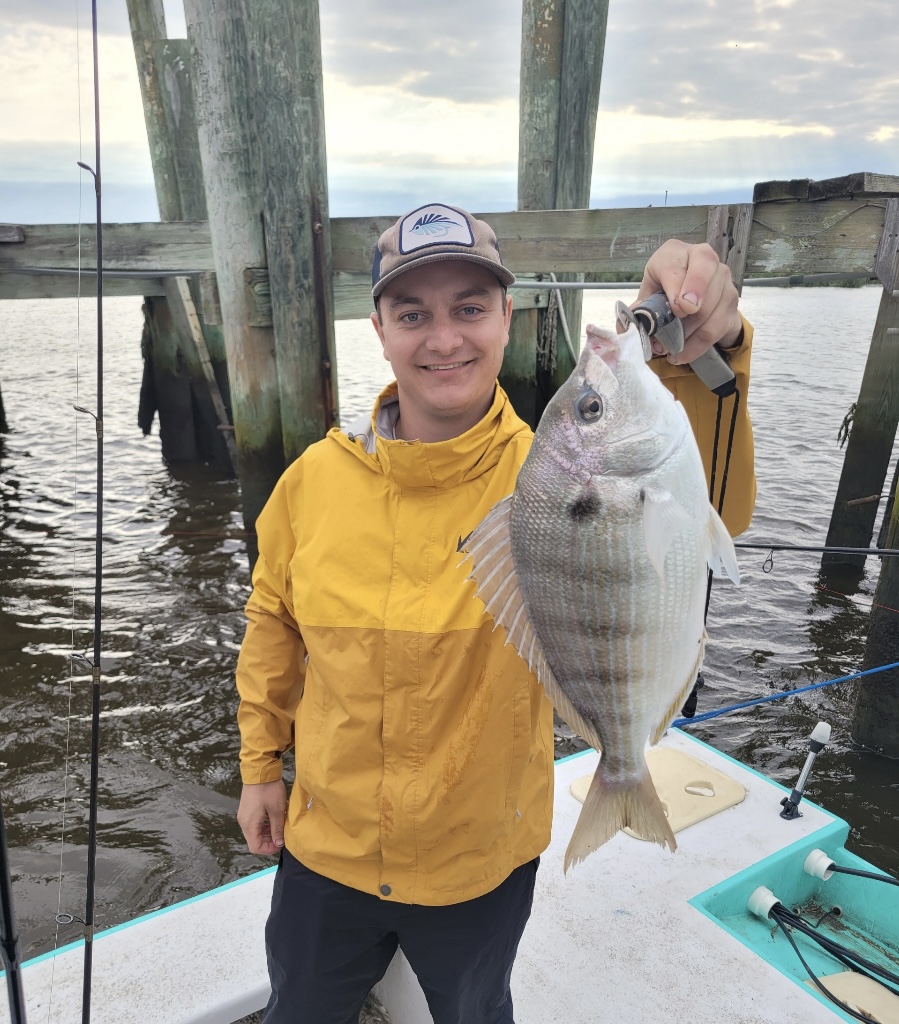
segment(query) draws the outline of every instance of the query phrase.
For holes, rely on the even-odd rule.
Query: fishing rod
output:
[[[95,151],[94,168],[78,160],[78,165],[93,176],[96,201],[97,350],[97,388],[96,413],[76,405],[76,410],[94,417],[96,432],[96,498],[94,615],[93,652],[91,663],[92,693],[87,870],[84,926],[84,965],[82,1003],[82,1024],[89,1024],[90,1014],[96,880],[101,678],[102,550],[103,492],[103,286],[102,207],[97,2],[92,0],[92,25]]]
[[[25,1024],[26,1020],[24,998],[19,967],[20,961],[19,944],[15,921],[8,853],[2,805],[0,800],[0,957],[6,976],[10,1010],[10,1017],[12,1024]]]

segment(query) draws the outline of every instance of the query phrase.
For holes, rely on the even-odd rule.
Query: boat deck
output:
[[[589,1024],[602,1019],[638,1024],[816,1024],[847,1018],[770,958],[754,952],[708,910],[707,895],[746,876],[746,886],[768,884],[776,893],[783,870],[799,871],[810,844],[832,851],[844,842],[849,827],[822,809],[803,801],[803,817],[789,822],[778,817],[783,788],[676,729],[661,740],[665,748],[681,751],[728,776],[746,788],[745,800],[679,832],[676,854],[621,834],[564,876],[562,869],[564,851],[582,805],[570,793],[571,783],[594,770],[598,755],[590,752],[557,763],[554,838],[541,860],[534,906],[512,978],[517,1024]],[[92,1020],[97,1024],[221,1024],[234,1021],[265,1005],[268,993],[262,935],[275,869],[268,869],[220,889],[99,934],[95,940]],[[22,972],[30,1021],[67,1024],[80,1014],[82,952],[80,943],[28,963]],[[432,1024],[422,992],[400,953],[376,991],[395,1024]],[[1,1000],[0,1023],[9,1021],[7,1005]]]

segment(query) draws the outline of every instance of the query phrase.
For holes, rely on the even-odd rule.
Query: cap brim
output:
[[[390,282],[417,267],[436,262],[453,260],[473,263],[482,266],[494,274],[503,286],[507,287],[515,282],[515,275],[502,265],[488,258],[471,253],[453,251],[424,254],[403,264],[381,278],[372,290],[372,297],[376,299]]]

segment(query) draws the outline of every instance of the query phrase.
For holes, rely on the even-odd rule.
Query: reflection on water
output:
[[[235,878],[261,866],[243,847],[234,818],[238,789],[233,674],[248,584],[236,485],[201,467],[164,467],[155,435],[145,439],[135,425],[140,369],[140,299],[107,300],[105,577],[103,627],[104,671],[97,920],[102,928]],[[93,329],[89,302],[81,309],[80,374],[76,397],[76,304],[62,301],[0,303],[0,378],[12,434],[0,435],[0,773],[23,949],[30,956],[53,945],[56,907],[79,916],[83,911],[90,679],[71,653],[89,650],[92,644],[94,444],[92,423],[71,406],[93,403]],[[758,332],[750,404],[756,425],[760,490],[758,511],[747,540],[817,543],[824,539],[842,458],[834,439],[847,407],[855,400],[878,298],[877,290],[750,291],[743,303]],[[710,618],[711,641],[700,710],[852,672],[861,660],[877,566],[872,560],[849,598],[819,576],[816,557],[777,553],[772,573],[762,572],[765,552],[740,552],[744,586],[716,585]],[[834,742],[818,760],[808,794],[854,824],[853,848],[885,868],[899,869],[899,786],[895,764],[852,749],[847,730],[854,684],[843,684],[802,698],[748,709],[691,728],[691,732],[786,784],[792,784],[804,759],[808,734],[820,717],[834,724]],[[365,411],[390,372],[368,323],[337,325],[341,406],[346,422]],[[588,295],[585,319],[611,323],[614,301],[628,292]],[[64,872],[61,901],[56,891],[60,863]],[[60,847],[64,792],[66,845]],[[59,940],[77,937],[73,926]]]

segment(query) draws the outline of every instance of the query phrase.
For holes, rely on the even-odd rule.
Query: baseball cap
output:
[[[417,208],[403,216],[380,236],[374,254],[372,270],[372,297],[376,299],[390,281],[416,266],[443,260],[463,260],[479,264],[492,271],[504,286],[514,283],[515,276],[503,265],[494,231],[487,223],[474,217],[465,210],[439,203],[432,203]]]

